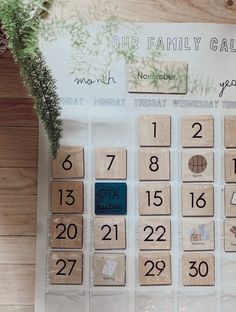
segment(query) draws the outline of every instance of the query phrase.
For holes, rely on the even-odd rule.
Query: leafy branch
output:
[[[20,65],[20,70],[23,81],[27,88],[29,95],[33,97],[35,109],[43,124],[47,133],[49,139],[51,156],[55,158],[59,147],[62,134],[62,121],[60,117],[60,110],[59,99],[57,95],[57,91],[56,84],[49,69],[39,48],[38,41],[41,16],[46,14],[51,1],[35,0],[31,1],[15,0],[1,0],[0,5],[0,24],[2,25],[7,36],[8,46],[12,53],[16,62]]]

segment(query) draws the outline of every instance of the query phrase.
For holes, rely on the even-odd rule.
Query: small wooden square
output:
[[[77,249],[75,248],[81,249],[83,244],[83,217],[80,215],[61,215],[63,214],[57,215],[55,214],[51,216],[51,225],[50,230],[51,234],[50,239],[50,248],[66,248]]]
[[[212,115],[197,115],[193,116],[186,116],[182,118],[181,128],[182,144],[183,147],[213,147],[214,145],[214,120]]]
[[[141,181],[145,181],[149,180],[154,181],[170,180],[170,154],[169,149],[161,148],[142,148],[140,149],[139,150],[139,180]]]
[[[182,181],[185,182],[212,182],[214,179],[214,159],[213,152],[212,150],[204,149],[187,149],[182,152]]]
[[[183,216],[213,216],[214,214],[214,188],[212,184],[183,184],[182,187],[182,210]]]
[[[62,284],[66,285],[68,284],[79,285],[83,283],[83,257],[82,252],[51,252],[49,260],[49,274],[50,284]]]
[[[95,151],[95,178],[98,179],[114,179],[123,180],[127,178],[127,152],[125,148],[113,148],[97,147]]]
[[[215,248],[215,232],[214,221],[211,219],[206,218],[190,219],[189,218],[183,220],[183,235],[182,233],[183,241],[183,249],[184,251],[207,250],[214,250]]]
[[[52,177],[55,178],[84,178],[84,149],[81,147],[70,147],[66,146],[68,147],[61,147],[59,151],[58,152],[56,160],[52,160]]]
[[[139,220],[139,226],[138,230],[139,234],[139,246],[140,250],[169,250],[171,247],[171,223],[169,218],[152,216],[153,217],[140,217]]]
[[[143,182],[139,184],[139,211],[140,215],[170,215],[171,207],[171,189],[170,184],[166,183],[148,182]]]
[[[236,252],[236,219],[234,218],[230,218],[224,221],[224,225],[225,247],[225,251],[228,252]]]
[[[94,269],[93,276],[94,286],[124,286],[126,282],[125,283],[126,277],[126,261],[125,254],[121,254],[117,253],[115,254],[107,253],[95,253],[94,256],[93,271]]]
[[[225,179],[226,183],[236,183],[236,149],[232,150],[226,150],[225,153]]]
[[[154,253],[148,252],[143,253],[145,252],[139,254],[139,284],[142,285],[170,285],[172,280],[171,275],[171,258],[170,253],[158,252],[152,252]]]
[[[125,249],[126,247],[126,227],[125,218],[123,217],[95,217],[94,220],[94,248],[97,249]]]
[[[225,147],[228,148],[236,148],[236,134],[235,136],[236,130],[236,116],[225,116],[224,119],[224,139]]]
[[[51,211],[54,213],[83,213],[84,205],[83,206],[84,200],[84,189],[83,182],[81,181],[54,181],[51,185]]]
[[[171,120],[169,115],[144,115],[139,117],[139,145],[142,146],[170,146],[171,142]]]
[[[227,217],[236,217],[236,185],[226,185],[224,189],[224,197],[225,215]]]
[[[183,265],[182,269],[183,283],[184,286],[214,286],[215,282],[215,258],[214,254],[208,253],[184,253],[183,256]]]

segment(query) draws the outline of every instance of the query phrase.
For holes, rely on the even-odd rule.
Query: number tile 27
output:
[[[49,261],[49,275],[50,283],[53,284],[82,284],[83,278],[83,257],[82,252],[66,252],[62,251],[64,252],[53,252],[50,254]]]

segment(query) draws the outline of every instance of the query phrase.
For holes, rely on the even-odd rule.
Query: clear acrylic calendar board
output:
[[[186,311],[233,312],[236,302],[236,87],[236,26],[205,24],[145,24],[115,23],[111,21],[85,25],[67,22],[64,26],[47,21],[41,40],[41,47],[57,83],[64,127],[61,147],[56,160],[50,161],[45,133],[40,128],[38,194],[38,218],[36,272],[36,312],[88,312],[121,312],[161,312]]]

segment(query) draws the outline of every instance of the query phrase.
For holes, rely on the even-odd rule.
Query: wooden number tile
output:
[[[236,183],[236,149],[232,150],[226,150],[225,153],[225,179],[226,183]]]
[[[84,149],[81,147],[61,147],[59,151],[58,152],[56,160],[52,160],[52,177],[55,178],[84,178]]]
[[[171,258],[170,253],[158,252],[144,252],[139,254],[139,281],[140,285],[170,285],[172,280],[171,275]]]
[[[208,253],[184,253],[183,256],[183,265],[182,269],[183,283],[184,286],[213,286],[215,283],[215,259],[214,254]]]
[[[51,216],[51,231],[50,244],[51,248],[71,248],[75,249],[76,248],[80,249],[82,248],[83,240],[83,217],[80,215],[61,215],[63,214],[55,215],[57,214]]]
[[[236,252],[236,219],[234,218],[230,218],[224,221],[224,227],[225,245],[225,251],[232,252]]]
[[[145,116],[140,116],[139,121],[139,145],[142,146],[170,146],[171,138],[171,121],[170,116],[166,115],[143,115]]]
[[[95,214],[98,215],[126,215],[127,213],[127,184],[123,182],[98,182],[100,183],[95,183]]]
[[[169,218],[152,216],[153,217],[140,217],[139,220],[139,226],[138,230],[139,234],[139,246],[140,250],[169,250],[171,247],[171,223]]]
[[[225,213],[226,217],[236,217],[236,185],[226,185],[224,189],[224,199]]]
[[[148,182],[141,182],[139,185],[139,211],[140,215],[170,215],[171,207],[171,189],[170,184],[166,183]]]
[[[235,136],[236,130],[236,116],[225,116],[224,119],[224,139],[225,147],[228,148],[236,148],[236,134]]]
[[[76,181],[71,182],[65,181],[59,181],[55,182],[54,180],[51,185],[51,211],[54,213],[83,213],[84,205],[83,206],[84,199],[83,182],[81,181]]]
[[[209,115],[202,115],[196,116],[198,115],[194,116],[186,116],[182,118],[181,128],[182,144],[183,147],[213,147],[214,145],[214,121],[213,116]]]
[[[183,184],[182,187],[182,210],[183,216],[213,216],[214,214],[214,188],[212,184]]]
[[[126,261],[125,254],[121,254],[117,253],[115,254],[107,253],[95,253],[94,255],[93,268],[93,277],[94,285],[97,286],[123,286],[125,285],[126,275]]]
[[[126,247],[126,227],[125,218],[123,217],[95,217],[94,220],[94,248],[97,249],[125,249]]]
[[[139,149],[139,180],[141,181],[152,180],[157,180],[155,181],[162,180],[170,180],[170,153],[168,149],[162,148],[143,148]]]
[[[119,179],[123,180],[127,178],[127,152],[125,148],[113,148],[97,147],[95,151],[95,178],[98,179]]]
[[[78,285],[82,284],[83,280],[83,257],[82,252],[51,252],[49,260],[49,274],[50,284],[74,284]]]
[[[183,250],[187,251],[202,250],[214,250],[215,246],[215,236],[214,221],[211,219],[205,218],[191,219],[184,219],[183,224],[183,235],[182,233],[183,241]]]
[[[212,182],[214,178],[214,160],[213,153],[211,150],[205,149],[190,149],[188,150],[184,150],[182,153],[182,181],[185,182]]]

